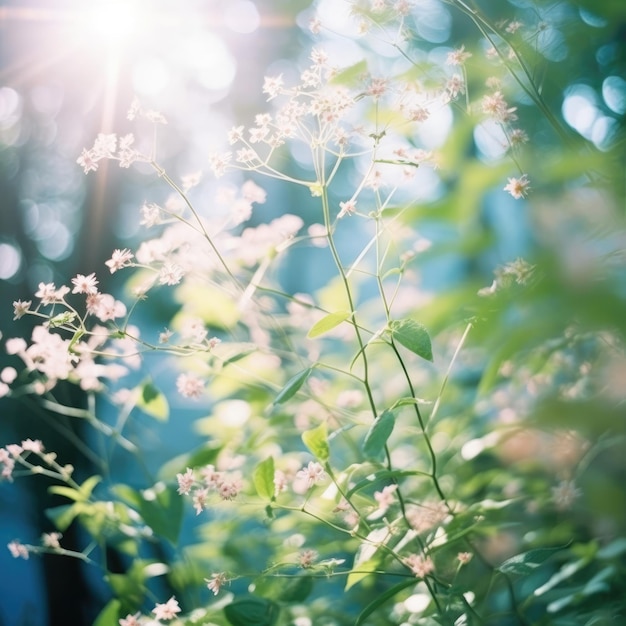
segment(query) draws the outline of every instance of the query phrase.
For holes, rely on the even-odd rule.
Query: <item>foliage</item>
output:
[[[37,319],[31,339],[8,338],[5,349],[25,364],[19,375],[3,372],[3,394],[38,396],[46,408],[89,423],[106,444],[96,449],[103,472],[83,479],[37,439],[0,448],[4,479],[35,473],[56,480],[49,493],[64,500],[46,511],[56,528],[39,546],[10,543],[14,557],[52,551],[99,567],[112,592],[96,626],[168,623],[245,626],[332,624],[614,624],[624,617],[626,503],[620,479],[624,438],[624,265],[621,172],[624,122],[606,112],[605,133],[578,134],[565,124],[543,78],[557,75],[568,30],[582,30],[589,8],[516,2],[499,16],[461,1],[423,2],[351,2],[359,60],[345,66],[324,52],[324,20],[313,19],[310,30],[323,37],[294,81],[282,75],[265,77],[268,111],[257,115],[251,128],[234,127],[210,156],[211,184],[202,175],[174,176],[159,159],[158,132],[167,117],[133,101],[128,120],[154,126],[155,144],[145,151],[133,134],[102,134],[77,160],[87,174],[106,160],[151,167],[174,194],[166,203],[147,202],[140,211],[147,234],[136,250],[116,249],[107,263],[110,273],[128,272],[127,290],[115,296],[99,292],[96,274],[77,275],[66,285],[40,284],[33,301],[13,303],[15,316]],[[135,425],[154,419],[154,429],[190,407],[201,407],[196,425],[201,445],[162,467],[157,477],[117,476],[114,465],[126,457],[142,458],[141,431]],[[426,4],[438,19],[464,18],[468,33],[456,48],[428,45],[422,31]],[[526,230],[525,258],[498,247],[496,214]],[[175,301],[177,311],[162,332],[141,328],[141,318],[156,297]],[[297,214],[278,206],[278,217],[261,222],[255,215],[284,187],[294,189],[303,207]],[[314,274],[320,288],[287,290],[283,270],[304,259],[295,271]],[[55,394],[67,380],[89,395],[87,408],[66,407]],[[82,527],[91,541],[81,553],[63,549],[60,539],[73,523]],[[124,556],[127,570],[111,572],[105,556],[111,548]],[[613,113],[625,113],[623,87]],[[451,259],[462,267],[453,274],[442,269]],[[516,235],[501,245],[519,248]],[[193,540],[182,530],[194,523]]]

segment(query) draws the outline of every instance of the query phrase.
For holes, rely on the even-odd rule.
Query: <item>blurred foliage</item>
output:
[[[220,285],[182,284],[173,303],[168,292],[136,307],[155,328],[195,315],[227,341],[202,363],[213,373],[209,414],[194,415],[193,449],[177,456],[154,475],[118,452],[111,459],[115,481],[123,468],[133,474],[107,492],[95,490],[96,501],[52,509],[49,514],[64,531],[76,517],[96,543],[104,538],[120,553],[124,572],[106,576],[116,597],[103,609],[96,626],[111,626],[128,613],[147,608],[146,597],[175,595],[198,615],[183,622],[240,626],[300,623],[377,625],[454,623],[587,625],[618,623],[626,612],[626,497],[624,493],[626,286],[625,92],[607,98],[609,77],[624,78],[626,66],[626,5],[620,0],[450,2],[432,3],[435,17],[452,16],[446,37],[430,39],[417,18],[406,20],[406,56],[416,61],[402,76],[434,83],[443,53],[463,45],[474,55],[466,61],[468,100],[478,102],[491,92],[484,82],[496,74],[530,141],[514,152],[514,163],[495,147],[501,137],[479,138],[480,111],[455,99],[449,133],[437,146],[436,190],[419,198],[397,198],[380,213],[380,224],[399,223],[430,239],[433,246],[400,263],[392,253],[381,282],[392,290],[398,277],[413,287],[402,319],[385,320],[371,307],[371,276],[350,276],[364,324],[398,346],[416,389],[414,398],[397,379],[395,355],[374,340],[368,347],[379,405],[387,407],[373,424],[360,416],[342,429],[336,400],[348,384],[309,362],[310,343],[297,345],[290,359],[284,356],[298,331],[281,308],[294,292],[313,292],[321,315],[305,328],[309,339],[335,348],[328,360],[333,367],[358,362],[360,353],[337,335],[354,314],[339,282],[314,290],[329,273],[329,257],[296,265],[294,252],[270,275],[287,294],[272,305],[284,341],[278,364],[253,352],[254,334]],[[436,587],[444,609],[428,602],[419,612],[409,610],[429,592],[421,582],[403,580],[379,551],[364,555],[358,538],[319,524],[316,519],[258,505],[256,498],[271,500],[267,451],[277,451],[283,468],[297,464],[307,450],[324,463],[333,461],[337,480],[363,509],[375,505],[374,492],[398,480],[415,505],[430,504],[434,493],[426,441],[415,422],[415,406],[427,412],[441,486],[459,506],[435,552]],[[245,456],[251,480],[244,504],[211,508],[194,531],[173,486],[177,474],[233,455]],[[124,435],[145,445],[146,453],[162,453],[186,408],[167,404],[172,364],[137,382],[139,416]],[[31,290],[42,275],[70,277],[69,266],[92,272],[71,255],[47,275],[17,210],[2,225],[2,235],[24,255],[22,269],[6,284],[7,302],[24,294],[19,282],[29,280]],[[37,158],[55,151],[33,139],[0,148],[6,185],[15,197],[34,191],[22,161],[41,172]],[[256,91],[239,82],[233,88],[236,116],[250,117],[264,106],[253,100],[268,62],[245,50],[239,63],[248,76],[258,71]],[[213,127],[199,122],[204,100],[187,109],[178,93],[174,125],[198,122],[193,145],[209,143]],[[280,212],[299,212],[309,224],[315,197],[272,188]],[[159,188],[137,172],[115,201],[127,206]],[[508,176],[517,175],[515,163],[530,177],[532,193],[520,203],[501,191]],[[213,603],[206,589],[206,576],[215,571],[245,572]],[[281,33],[280,69],[300,60],[303,32]],[[351,243],[372,231],[342,221],[336,229],[341,252],[350,259]],[[261,15],[298,16],[310,3],[257,2]],[[481,31],[505,48],[510,43],[522,59],[485,60],[486,42]],[[130,226],[125,232],[107,232],[97,257],[142,235]],[[357,169],[347,165],[330,196],[333,207],[346,198]],[[164,156],[173,170],[186,172],[185,139],[177,138]],[[359,60],[335,77],[336,85],[358,82],[366,66]],[[320,553],[313,569],[298,568],[296,556],[303,545]],[[66,219],[73,220],[86,189],[74,181]],[[307,165],[296,152],[283,154],[290,174],[297,178]],[[242,398],[249,405],[244,425],[224,419]],[[387,470],[381,462],[386,447],[406,463],[402,470]],[[363,117],[393,125],[397,116],[371,108]],[[455,572],[457,553],[476,547],[473,561]],[[437,142],[417,132],[404,138],[415,147]],[[50,176],[55,182],[75,156],[72,152]],[[507,34],[506,25],[518,18],[525,27]],[[574,98],[579,110],[566,115],[568,98]],[[44,185],[38,203],[57,193]],[[385,63],[378,40],[371,55]],[[331,517],[334,501],[316,513]],[[286,578],[256,575],[275,569]],[[355,557],[360,571],[345,576]],[[367,575],[388,566],[388,577]],[[444,398],[435,410],[425,399]],[[311,396],[316,406],[297,407]],[[467,609],[473,603],[482,620]],[[530,266],[515,265],[522,256]]]

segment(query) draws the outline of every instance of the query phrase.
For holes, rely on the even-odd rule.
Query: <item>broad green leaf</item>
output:
[[[354,625],[355,626],[359,626],[364,623],[364,621],[380,607],[399,593],[399,592],[408,587],[417,585],[415,579],[410,579],[401,582],[382,593],[378,594],[376,598],[368,605],[365,608],[359,615]]]
[[[396,341],[412,352],[428,361],[433,361],[432,347],[429,335],[424,326],[412,319],[406,318],[402,320],[392,320],[389,324],[389,329],[394,340]]]
[[[57,529],[62,532],[68,528],[76,516],[80,514],[84,509],[83,503],[76,503],[71,505],[64,505],[46,509],[45,512],[46,516],[52,521]]]
[[[313,368],[310,367],[300,372],[291,378],[275,398],[273,404],[276,405],[281,404],[285,402],[295,395],[305,382],[311,373]]]
[[[282,591],[279,600],[286,603],[302,603],[310,594],[313,589],[314,584],[314,580],[312,576],[305,574],[286,579],[286,580],[282,585]]]
[[[150,381],[146,381],[140,386],[138,395],[137,406],[150,416],[161,421],[166,421],[169,416],[169,406],[165,395],[156,388]]]
[[[173,486],[168,486],[161,490],[150,490],[155,497],[151,499],[142,498],[139,508],[139,512],[144,521],[154,532],[157,536],[162,537],[168,540],[174,545],[177,541],[180,530],[184,511],[183,504],[183,500]]]
[[[84,481],[82,485],[77,489],[64,486],[55,485],[48,488],[49,492],[58,495],[60,495],[77,502],[87,502],[89,499],[95,487],[102,479],[99,475],[94,475]]]
[[[98,615],[92,626],[119,626],[121,603],[118,599],[114,599],[109,601]]]
[[[363,450],[365,455],[370,458],[377,458],[383,451],[387,441],[392,432],[395,425],[395,416],[392,411],[386,410],[379,416],[375,420],[366,435],[363,445]]]
[[[79,490],[70,487],[54,485],[48,488],[49,493],[59,495],[78,502],[84,501],[84,497]]]
[[[343,322],[351,317],[352,313],[349,311],[340,311],[328,314],[317,321],[309,331],[307,337],[311,339],[323,335],[336,327]]]
[[[334,84],[349,85],[360,80],[361,76],[367,72],[367,64],[366,60],[362,60],[341,70],[333,76],[330,82]]]
[[[378,558],[374,558],[355,564],[353,571],[348,574],[345,587],[344,588],[344,592],[348,590],[370,575],[373,572],[377,570],[379,563]]]
[[[315,428],[302,433],[302,440],[306,446],[317,459],[323,462],[328,460],[330,454],[328,440],[327,427],[325,422],[323,422]]]
[[[538,596],[542,595],[563,581],[569,578],[582,568],[587,565],[588,561],[587,559],[579,559],[578,561],[566,563],[544,584],[534,590],[534,595]]]
[[[365,488],[370,487],[376,483],[393,481],[402,478],[412,476],[419,476],[430,477],[430,474],[417,470],[395,470],[391,471],[387,470],[381,470],[361,480],[352,486],[346,493],[346,497],[349,498],[354,494]]]
[[[355,556],[351,571],[347,578],[344,591],[348,591],[352,587],[378,569],[380,559],[377,554],[381,544],[385,543],[390,536],[389,530],[385,527],[372,530],[367,537],[367,541],[362,543],[359,547]]]
[[[607,559],[614,558],[620,555],[626,551],[626,538],[622,537],[615,540],[603,547],[598,550],[597,554],[598,558],[603,559]]]
[[[145,523],[154,531],[155,535],[167,539],[174,545],[177,541],[181,526],[184,511],[183,500],[173,486],[161,487],[161,486],[140,493],[126,485],[120,484],[112,486],[111,491],[132,508],[139,513]]]
[[[261,498],[273,500],[275,491],[274,478],[275,469],[274,466],[274,460],[272,456],[259,463],[256,467],[253,473],[253,481],[257,492]]]
[[[554,554],[564,549],[566,545],[553,548],[543,548],[535,549],[513,556],[502,563],[497,569],[504,573],[525,575],[529,574],[533,571]]]
[[[271,600],[250,595],[244,598],[239,599],[224,607],[225,616],[232,626],[273,626],[277,620],[279,612],[279,608],[277,604]]]

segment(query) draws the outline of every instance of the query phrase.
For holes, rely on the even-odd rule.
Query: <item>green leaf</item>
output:
[[[259,463],[256,467],[253,473],[253,481],[257,492],[261,498],[273,500],[275,491],[274,478],[275,469],[274,466],[274,460],[272,456]]]
[[[328,314],[317,321],[309,331],[307,337],[311,339],[322,335],[333,329],[346,320],[351,317],[352,313],[349,311],[339,311]]]
[[[383,482],[396,481],[402,478],[412,476],[421,476],[428,477],[431,475],[426,472],[415,470],[395,470],[391,471],[387,470],[382,470],[361,480],[351,487],[346,493],[346,497],[349,498],[354,494],[365,488],[371,487],[372,485]]]
[[[121,601],[114,599],[109,601],[98,615],[92,626],[119,626],[119,617],[121,606]]]
[[[314,584],[313,577],[306,574],[302,574],[288,579],[283,585],[282,592],[279,600],[286,603],[302,603],[310,594],[313,589]]]
[[[276,623],[279,612],[279,608],[277,604],[271,600],[254,596],[249,596],[236,600],[224,608],[225,616],[232,626],[272,626]]]
[[[291,378],[275,398],[273,404],[276,405],[281,404],[285,402],[295,395],[305,382],[311,373],[313,368],[310,367],[300,372]]]
[[[534,549],[527,552],[516,555],[506,560],[497,568],[500,572],[512,574],[526,575],[529,574],[554,554],[559,551],[563,550],[566,546],[560,546],[553,548],[544,548]]]
[[[614,558],[621,555],[622,553],[626,552],[626,538],[622,537],[615,540],[603,547],[598,550],[597,554],[598,558],[603,559],[607,559]]]
[[[368,605],[367,605],[359,615],[354,625],[355,626],[359,626],[364,623],[365,619],[377,610],[381,606],[389,600],[396,596],[399,592],[408,587],[415,586],[416,582],[414,579],[410,579],[397,584],[379,595]]]
[[[587,565],[588,561],[587,559],[580,559],[577,561],[567,563],[563,565],[559,571],[552,575],[552,577],[544,584],[534,590],[534,595],[539,597],[554,587],[572,576],[581,569]]]
[[[327,427],[325,422],[322,422],[319,426],[313,429],[303,432],[301,437],[303,442],[306,446],[316,458],[323,462],[327,461],[330,455],[328,440]]]
[[[64,505],[51,508],[45,510],[46,515],[54,524],[59,531],[64,532],[70,525],[76,516],[84,511],[84,503],[76,503],[71,505]]]
[[[140,386],[139,390],[137,406],[150,416],[161,421],[166,421],[169,416],[169,406],[165,395],[158,390],[150,381],[146,381]]]
[[[361,76],[367,72],[367,61],[362,60],[340,71],[331,78],[330,83],[344,85],[351,84],[359,80]]]
[[[396,341],[412,352],[428,361],[433,361],[432,347],[429,335],[424,326],[414,320],[406,318],[402,320],[394,320],[389,323],[389,327],[393,340]]]
[[[386,527],[381,527],[370,531],[365,541],[359,546],[353,562],[352,569],[347,578],[344,591],[348,591],[352,587],[378,569],[380,562],[380,558],[377,553],[382,545],[390,538],[389,531]]]
[[[143,498],[139,510],[139,512],[143,519],[157,535],[168,540],[173,544],[176,544],[181,527],[184,510],[183,505],[183,500],[173,486],[169,486],[162,490],[152,490],[156,495],[156,499],[150,500]]]
[[[140,493],[126,485],[120,484],[112,486],[111,491],[139,513],[143,520],[154,532],[157,537],[165,538],[174,545],[177,541],[181,526],[184,511],[183,500],[177,492],[176,488],[172,486],[163,487],[160,485],[154,488]]]
[[[53,485],[48,488],[49,493],[59,495],[75,501],[77,502],[84,501],[84,499],[80,491],[76,489],[64,486]]]
[[[379,563],[379,558],[373,558],[354,565],[354,570],[348,574],[344,591],[347,591],[351,588],[370,575],[370,573],[377,570]]]
[[[370,458],[377,458],[383,451],[387,441],[392,432],[395,425],[395,416],[392,411],[386,410],[381,415],[376,418],[366,435],[363,445],[363,450],[365,455]]]

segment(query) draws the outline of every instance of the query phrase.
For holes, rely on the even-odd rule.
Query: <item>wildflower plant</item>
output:
[[[623,387],[611,377],[624,370],[623,318],[608,313],[598,326],[580,293],[595,292],[603,264],[587,283],[562,291],[558,252],[494,263],[488,280],[476,276],[441,290],[423,287],[437,257],[452,245],[427,236],[432,219],[448,219],[469,246],[481,194],[491,188],[510,212],[523,210],[525,200],[550,203],[547,173],[532,150],[534,125],[523,127],[531,108],[559,142],[596,154],[596,147],[580,146],[546,104],[531,68],[540,54],[540,26],[512,16],[499,24],[469,3],[451,0],[440,6],[465,17],[475,35],[440,55],[426,49],[419,37],[420,1],[351,1],[361,60],[346,67],[325,50],[325,20],[314,16],[310,29],[319,39],[296,74],[265,76],[266,109],[224,133],[196,174],[175,175],[160,158],[158,136],[145,154],[132,132],[102,134],[78,156],[77,165],[92,177],[105,159],[125,168],[146,164],[174,196],[165,204],[150,199],[137,211],[144,233],[137,248],[115,248],[101,271],[128,277],[124,293],[101,293],[98,274],[70,276],[65,284],[41,283],[31,299],[13,303],[14,317],[35,320],[30,338],[5,338],[5,350],[23,365],[2,372],[2,395],[35,395],[48,410],[87,421],[103,439],[99,473],[80,478],[39,440],[0,447],[3,479],[39,473],[59,482],[49,490],[66,501],[47,512],[55,527],[37,547],[12,540],[8,549],[18,559],[46,551],[80,559],[101,570],[112,592],[97,621],[98,626],[164,623],[225,625],[574,623],[575,616],[623,617],[623,514],[584,514],[578,528],[568,516],[593,504],[594,475],[613,472],[595,461],[623,441]],[[175,421],[180,406],[198,408],[198,447],[169,462],[146,484],[128,484],[110,468],[126,457],[142,457],[142,443],[132,423],[144,416]],[[489,167],[473,169],[480,183],[455,172],[454,144],[475,136],[490,144]],[[306,251],[319,288],[288,290],[282,276]],[[160,297],[176,302],[174,314],[160,330],[142,328],[141,317]],[[423,139],[434,115],[451,119],[460,131],[438,145]],[[134,101],[127,120],[160,128],[168,117]],[[87,393],[87,409],[63,405],[55,393],[67,381]],[[82,552],[64,550],[62,533],[79,524],[88,538]],[[611,193],[608,181],[599,179],[589,156],[590,171],[577,192]],[[273,204],[282,187],[295,189],[301,208]],[[105,560],[108,548],[122,554],[126,573],[112,573]],[[557,292],[574,309],[566,320],[551,312]],[[215,179],[210,200],[194,191],[207,176]],[[584,410],[602,411],[601,425],[585,423]],[[255,218],[264,204],[277,216],[262,222]],[[180,532],[193,524],[193,540]]]

